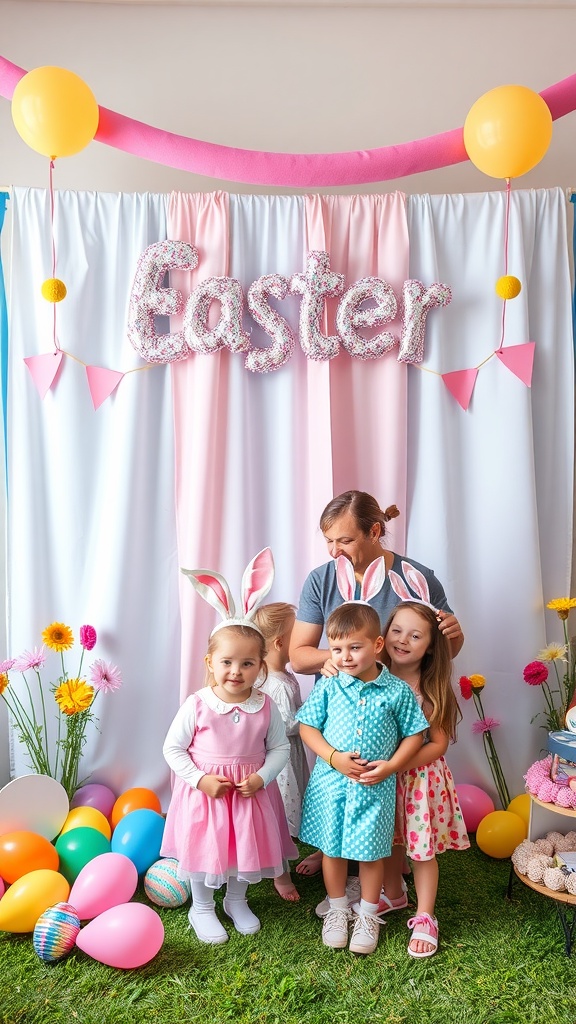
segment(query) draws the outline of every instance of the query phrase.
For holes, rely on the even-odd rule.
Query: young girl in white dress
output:
[[[407,923],[412,932],[408,947],[409,955],[416,958],[430,957],[438,947],[438,922],[434,914],[439,875],[436,855],[447,850],[465,850],[470,846],[452,775],[444,757],[450,741],[454,740],[459,710],[451,683],[451,660],[449,643],[437,627],[437,611],[424,601],[428,593],[423,582],[423,601],[404,600],[392,613],[384,629],[386,663],[393,674],[408,683],[421,706],[429,725],[425,744],[397,776],[396,824],[391,872],[386,874],[384,899],[387,906],[381,913],[407,905],[402,890],[401,865],[405,848],[412,867],[417,898],[417,912]]]
[[[283,721],[274,702],[255,685],[260,674],[266,671],[264,637],[251,620],[259,602],[268,593],[274,576],[271,550],[265,549],[248,566],[242,582],[243,617],[237,618],[228,586],[222,576],[209,570],[185,571],[200,595],[219,611],[224,620],[211,632],[206,659],[209,675],[209,685],[188,697],[176,715],[165,740],[163,753],[176,778],[165,826],[161,855],[178,859],[180,876],[191,880],[192,900],[189,919],[199,941],[215,944],[224,943],[229,936],[215,913],[214,891],[226,883],[224,911],[242,935],[254,934],[261,926],[245,900],[249,883],[284,875],[290,859],[299,855],[291,838],[282,801],[275,779],[290,757]]]
[[[310,773],[305,751],[300,735],[300,728],[295,716],[302,703],[299,682],[287,668],[289,657],[289,642],[295,619],[295,606],[284,602],[264,604],[256,613],[254,621],[263,634],[266,644],[267,676],[260,689],[269,695],[278,706],[290,745],[290,759],[276,778],[284,804],[291,836],[295,838],[299,836],[303,798]],[[274,885],[279,895],[285,900],[294,902],[301,899],[289,872],[274,879]]]

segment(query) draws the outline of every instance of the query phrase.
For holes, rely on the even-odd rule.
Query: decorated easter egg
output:
[[[178,877],[178,860],[171,858],[157,860],[147,871],[144,878],[144,888],[147,896],[155,904],[162,907],[175,908],[183,905],[190,897],[191,891],[189,882]]]
[[[59,902],[45,911],[39,918],[34,928],[33,935],[33,947],[38,956],[45,962],[53,962],[62,958],[74,947],[80,928],[80,920],[73,906],[66,902]]]

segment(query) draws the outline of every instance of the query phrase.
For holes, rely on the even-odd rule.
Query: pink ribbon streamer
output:
[[[325,154],[287,154],[245,150],[200,141],[164,131],[100,106],[99,127],[95,137],[97,141],[132,154],[170,167],[221,180],[282,187],[312,187],[350,185],[387,181],[451,165],[468,160],[463,141],[463,129],[459,128],[411,142],[370,150]],[[555,120],[576,109],[576,74],[540,92]],[[0,56],[0,96],[10,100],[17,83],[27,72]]]

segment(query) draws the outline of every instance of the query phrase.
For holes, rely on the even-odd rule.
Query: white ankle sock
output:
[[[191,925],[200,941],[212,944],[220,944],[228,940],[228,934],[216,915],[213,890],[200,881],[192,880],[191,884],[192,896],[192,904],[188,916]]]
[[[345,894],[344,896],[336,898],[328,898],[330,907],[330,909],[348,909],[349,903],[348,898]]]
[[[364,913],[374,915],[376,915],[378,911],[378,903],[371,903],[361,898],[360,903],[360,910]]]
[[[245,935],[254,934],[260,930],[260,921],[253,913],[249,907],[246,898],[248,883],[240,882],[235,876],[228,879],[226,894],[223,903],[224,912],[232,919],[234,926],[238,932]]]

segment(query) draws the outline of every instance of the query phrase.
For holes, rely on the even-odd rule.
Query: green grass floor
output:
[[[241,937],[230,928],[230,941],[219,947],[200,945],[188,928],[187,907],[159,911],[166,929],[165,942],[157,958],[139,970],[121,971],[106,967],[77,950],[53,965],[44,964],[34,952],[31,935],[0,934],[0,1021],[4,1024],[225,1024],[444,1024],[576,1024],[576,948],[572,958],[565,956],[563,935],[554,903],[514,880],[511,902],[506,897],[510,862],[490,859],[473,845],[472,850],[440,856],[440,886],[437,910],[440,927],[440,948],[435,957],[421,961],[408,958],[406,921],[412,910],[388,914],[376,953],[366,957],[322,947],[321,925],[313,909],[324,893],[320,876],[300,880],[301,902],[291,906],[274,895],[269,881],[250,888],[250,905],[262,920],[262,931],[254,937]]]

